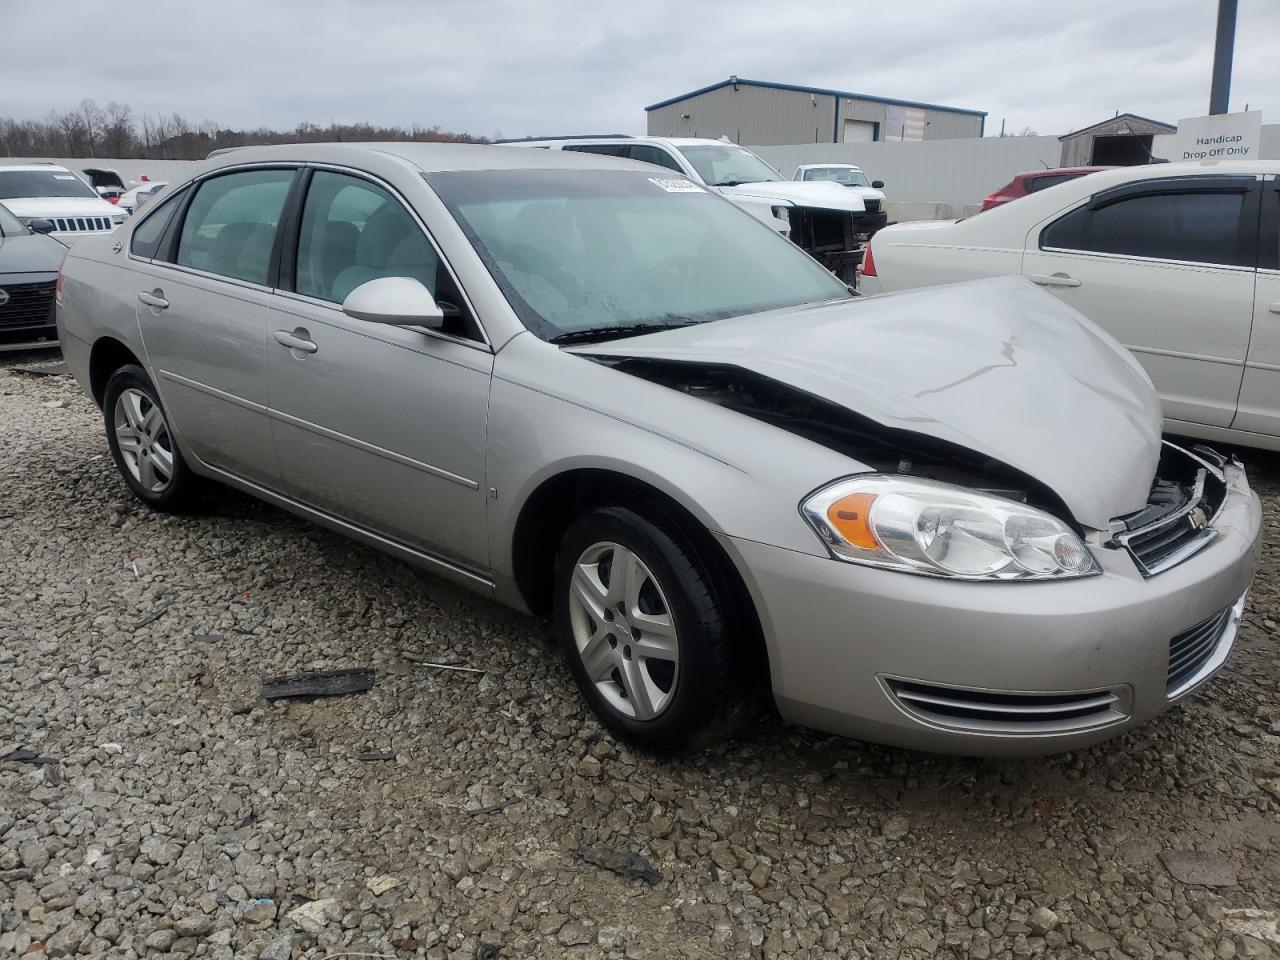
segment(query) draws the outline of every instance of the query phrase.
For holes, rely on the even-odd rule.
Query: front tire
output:
[[[103,400],[103,414],[109,448],[118,469],[135,496],[154,509],[176,513],[189,507],[198,493],[199,479],[189,469],[179,449],[154,386],[142,366],[131,364],[117,369],[107,382]]]
[[[733,732],[750,713],[742,688],[741,650],[735,651],[716,580],[693,545],[674,525],[658,524],[629,508],[613,506],[591,510],[575,521],[563,537],[557,559],[555,624],[562,651],[577,684],[596,714],[619,738],[644,749],[666,753],[697,749]]]

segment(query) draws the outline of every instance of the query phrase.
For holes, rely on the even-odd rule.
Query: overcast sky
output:
[[[644,106],[730,76],[813,85],[988,111],[988,134],[1001,128],[1057,134],[1107,118],[1118,110],[1170,121],[1207,112],[1216,0],[880,0],[862,3],[847,0],[619,3],[584,0],[283,0],[62,0],[52,7],[32,0],[0,0],[5,52],[0,57],[0,116],[39,118],[88,98],[128,102],[137,114],[163,112],[232,127],[292,127],[303,120],[434,126],[486,136],[597,132],[645,132]],[[1231,109],[1262,108],[1265,122],[1280,123],[1280,0],[1240,0]]]

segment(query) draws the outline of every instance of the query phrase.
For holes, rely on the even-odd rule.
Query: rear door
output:
[[[267,343],[270,418],[287,493],[299,501],[399,542],[480,572],[488,568],[484,475],[487,409],[493,355],[450,270],[410,207],[388,186],[352,170],[310,169],[298,225],[282,255],[281,289],[269,316]],[[426,285],[449,314],[441,332],[351,319],[340,306],[352,289],[369,280],[390,276],[411,276]]]
[[[1238,410],[1232,428],[1280,437],[1280,180],[1270,177],[1262,183],[1262,215],[1259,233],[1259,258],[1253,310],[1253,330],[1241,390]]]
[[[1033,229],[1027,239],[1022,272],[1108,331],[1136,354],[1161,394],[1166,419],[1228,428],[1235,417],[1253,317],[1259,185],[1257,177],[1196,176],[1134,182],[1093,196],[1084,204]]]
[[[293,167],[274,166],[236,169],[207,177],[150,213],[131,238],[138,317],[144,343],[164,403],[184,448],[204,462],[272,490],[281,487],[266,409],[265,356],[267,313],[272,291],[277,229],[297,170]],[[154,248],[148,243],[163,218],[164,232]]]

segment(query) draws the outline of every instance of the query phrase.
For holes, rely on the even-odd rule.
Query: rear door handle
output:
[[[276,342],[289,348],[294,351],[306,354],[314,354],[318,349],[318,345],[309,339],[309,332],[300,327],[291,332],[286,330],[278,330],[274,332],[274,338]]]
[[[1269,311],[1273,313],[1280,314],[1280,302],[1274,302],[1269,305]]]
[[[137,295],[138,300],[142,303],[157,309],[164,309],[168,307],[170,303],[164,298],[162,289],[157,288],[152,291],[140,291]]]
[[[1051,275],[1037,274],[1029,277],[1034,283],[1045,286],[1077,287],[1081,285],[1081,281],[1064,274],[1055,274]]]

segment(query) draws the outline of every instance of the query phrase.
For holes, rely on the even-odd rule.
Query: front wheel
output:
[[[149,506],[162,511],[178,511],[189,506],[198,492],[199,481],[186,464],[175,440],[153,384],[143,368],[137,365],[127,365],[116,370],[109,379],[104,393],[103,412],[109,448],[118,469],[133,493]]]
[[[556,626],[562,650],[580,690],[601,720],[620,738],[642,748],[665,753],[699,748],[733,731],[749,713],[741,688],[742,664],[736,663],[731,635],[713,577],[697,553],[676,528],[659,525],[627,507],[603,507],[584,514],[566,532],[559,551],[556,570]]]

